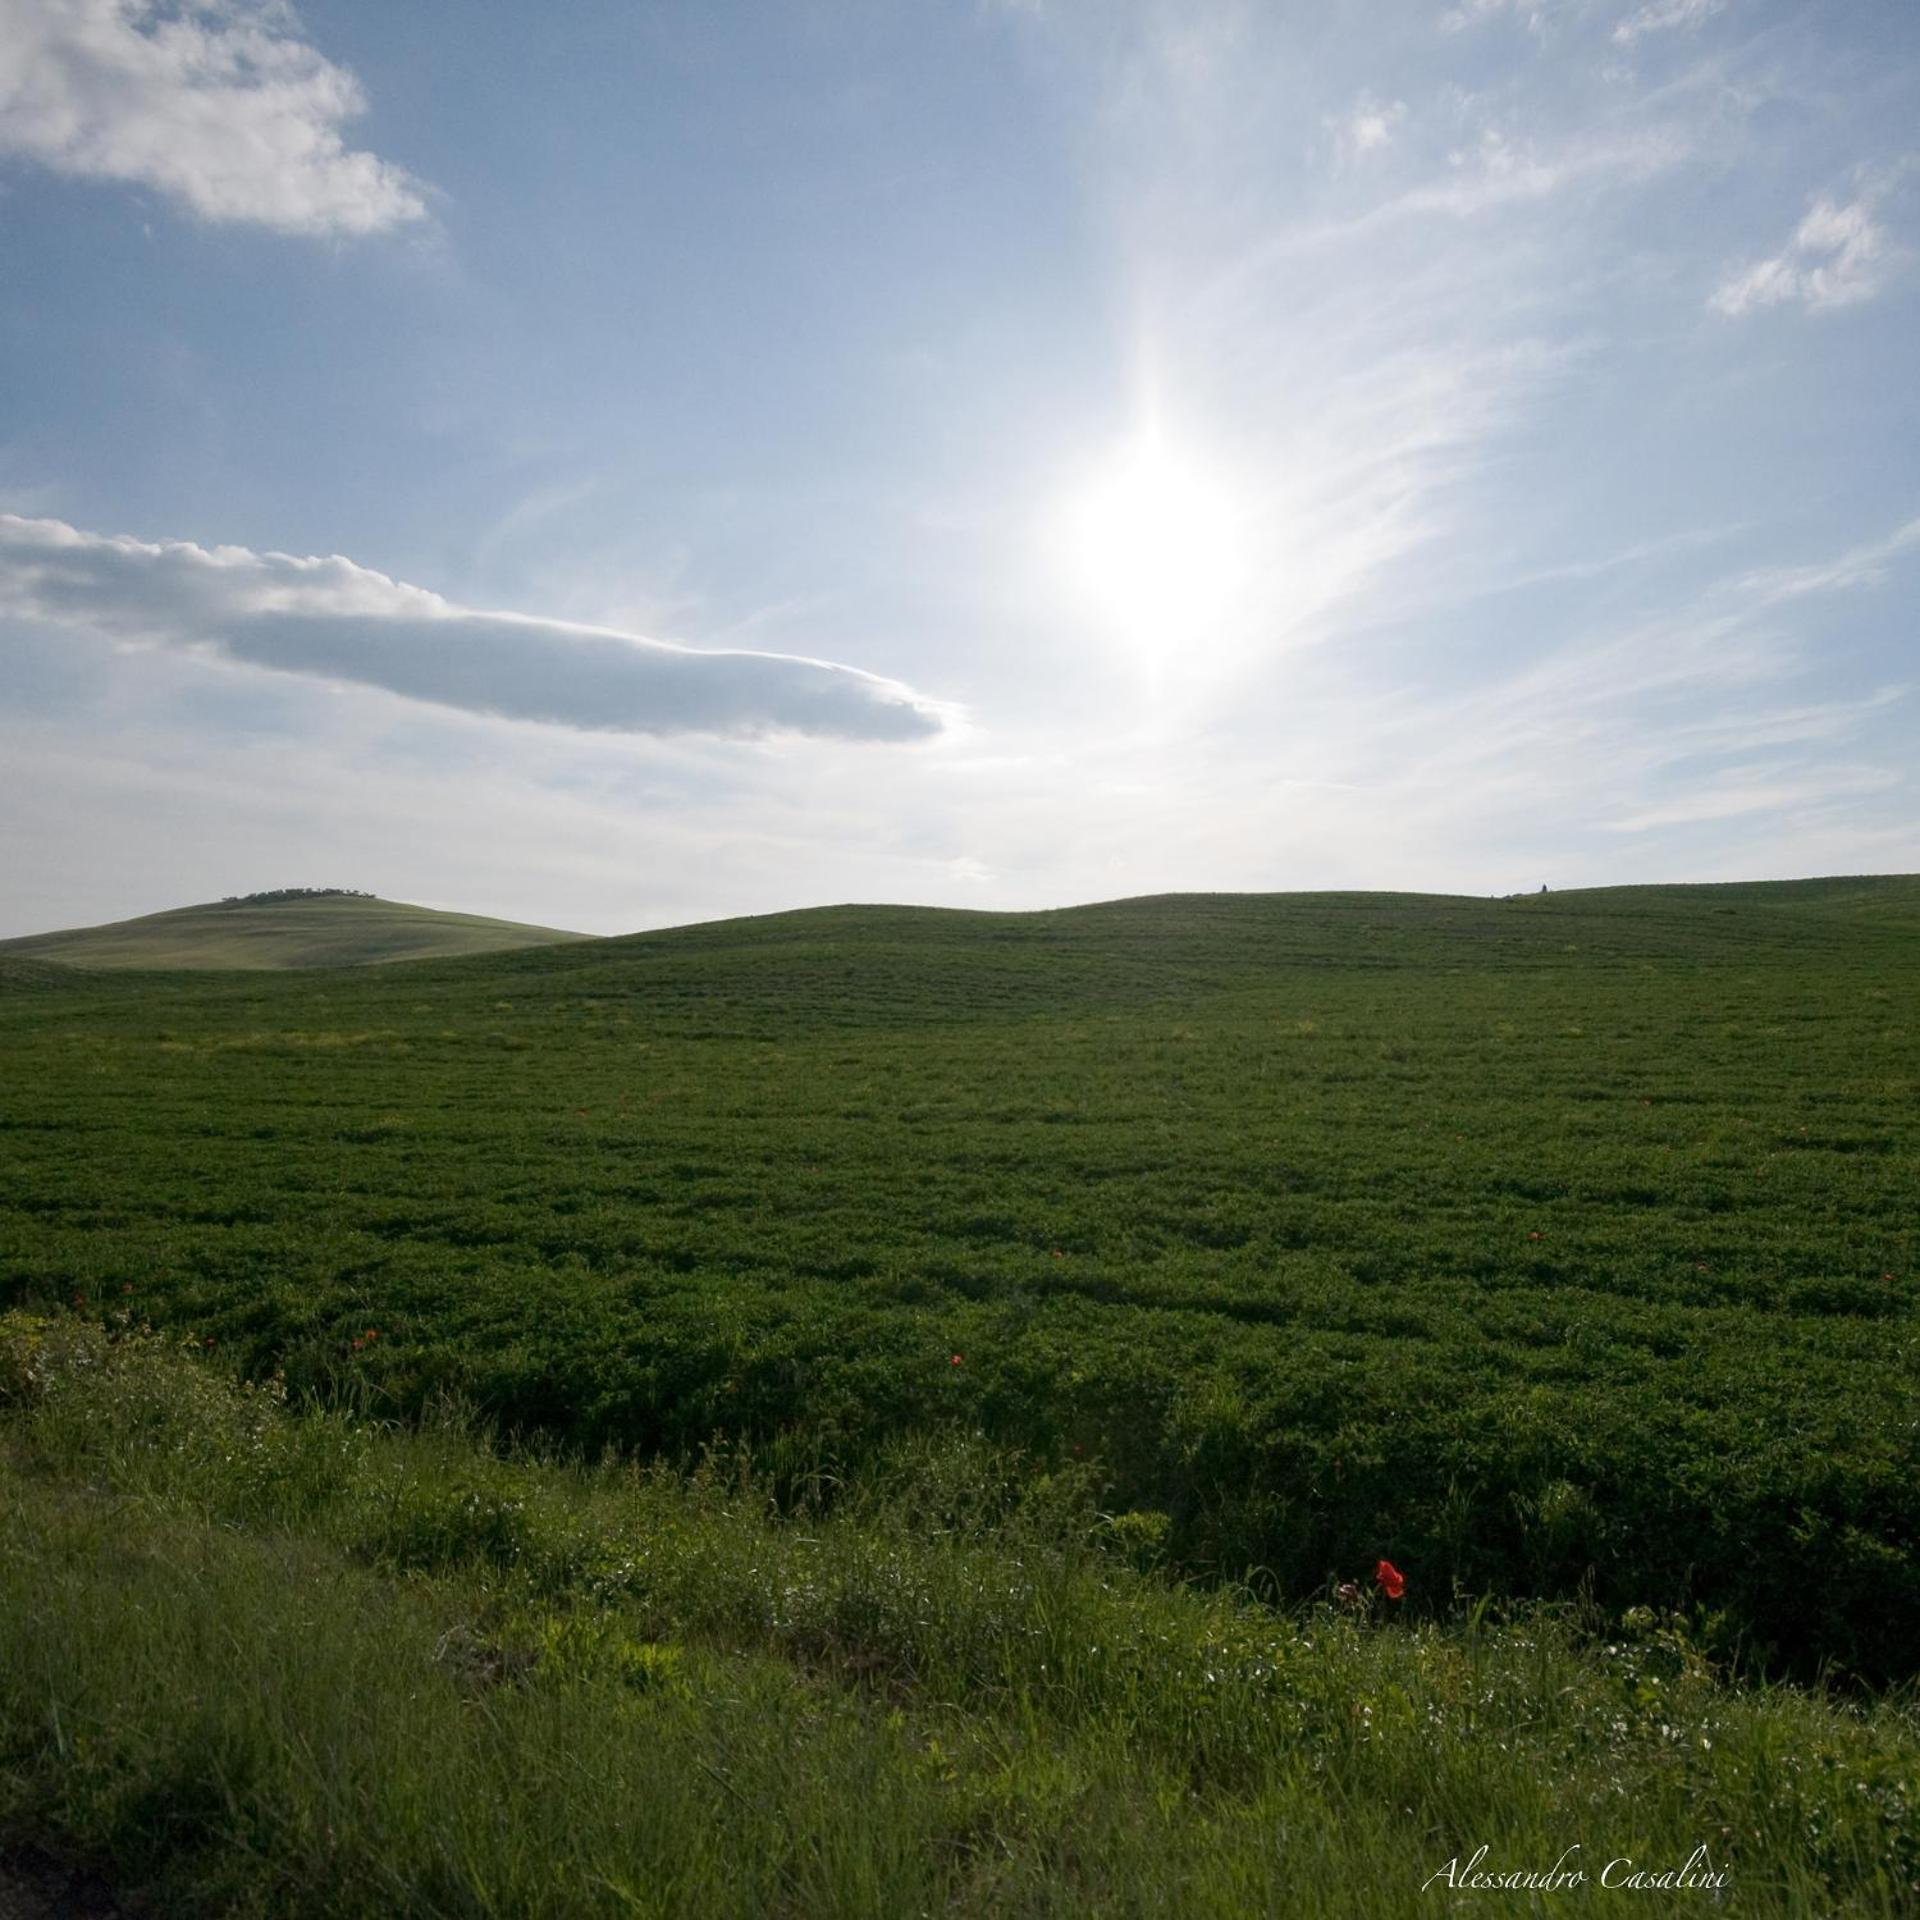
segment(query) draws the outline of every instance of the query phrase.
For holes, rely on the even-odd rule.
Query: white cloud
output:
[[[1782,253],[1737,271],[1716,290],[1708,304],[1732,318],[1759,308],[1795,302],[1811,310],[1833,309],[1864,302],[1878,293],[1903,254],[1874,216],[1876,196],[1870,188],[1845,205],[1825,196],[1816,200]]]
[[[0,0],[0,151],[78,178],[149,186],[209,221],[252,223],[299,235],[357,235],[387,230],[424,216],[421,186],[398,166],[344,144],[341,128],[367,105],[358,80],[301,38],[292,9],[276,0],[190,0],[164,7],[156,0]]]
[[[1879,540],[1855,547],[1831,560],[1800,567],[1776,567],[1750,572],[1733,584],[1736,591],[1753,598],[1760,605],[1770,605],[1811,594],[1878,585],[1884,581],[1893,562],[1920,546],[1920,518],[1915,518]]]
[[[1626,46],[1649,34],[1695,27],[1725,9],[1726,0],[1649,0],[1649,4],[1643,5],[1615,26],[1611,37],[1616,44]]]
[[[1362,93],[1344,116],[1332,117],[1326,122],[1333,135],[1336,158],[1343,164],[1350,164],[1390,147],[1409,110],[1403,100],[1380,101],[1369,93]]]
[[[1544,148],[1529,139],[1516,140],[1494,125],[1482,128],[1476,141],[1448,153],[1449,177],[1412,189],[1385,210],[1391,212],[1440,213],[1467,218],[1491,209],[1543,200],[1581,182],[1641,184],[1689,159],[1693,150],[1690,136],[1677,125],[1657,125],[1617,134],[1578,137]]]
[[[1547,0],[1463,0],[1461,4],[1440,15],[1439,26],[1444,33],[1458,33],[1498,15],[1510,13],[1530,30],[1538,30],[1548,11]]]
[[[734,649],[699,650],[580,624],[464,608],[337,556],[315,558],[98,535],[52,520],[0,515],[0,616],[94,633],[124,644],[165,648],[338,683],[358,683],[450,708],[592,731],[658,735],[797,733],[877,742],[923,739],[943,731],[945,711],[896,682],[822,660]]]
[[[1807,777],[1780,777],[1771,769],[1732,769],[1701,783],[1669,801],[1631,813],[1605,823],[1611,833],[1638,833],[1814,806],[1892,791],[1903,785],[1902,775],[1886,770],[1847,773],[1824,767]]]
[[[1914,694],[1910,685],[1882,685],[1862,694],[1795,700],[1792,691],[1815,671],[1815,657],[1776,617],[1785,604],[1804,595],[1870,588],[1920,544],[1920,521],[1819,564],[1733,575],[1704,590],[1693,604],[1614,633],[1586,632],[1508,673],[1440,702],[1384,702],[1374,743],[1394,768],[1381,789],[1409,809],[1460,810],[1462,838],[1492,830],[1501,802],[1524,806],[1571,846],[1586,832],[1630,836],[1749,819],[1758,837],[1769,822],[1851,812],[1864,822],[1878,804],[1900,805],[1911,789],[1903,759],[1877,756],[1870,743]]]

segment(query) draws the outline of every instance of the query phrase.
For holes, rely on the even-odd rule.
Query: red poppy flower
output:
[[[950,1359],[950,1365],[957,1367],[962,1364],[962,1356],[955,1352]]]
[[[1375,1574],[1376,1582],[1388,1599],[1397,1601],[1403,1598],[1406,1588],[1405,1576],[1389,1561],[1383,1558],[1377,1562]]]

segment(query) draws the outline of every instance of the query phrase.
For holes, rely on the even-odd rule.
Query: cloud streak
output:
[[[1610,637],[1593,631],[1491,682],[1434,705],[1415,702],[1382,719],[1381,736],[1397,769],[1385,786],[1407,806],[1457,807],[1480,819],[1501,796],[1523,797],[1571,843],[1586,834],[1641,835],[1733,821],[1839,813],[1899,797],[1910,789],[1903,761],[1877,763],[1869,741],[1913,695],[1904,683],[1809,701],[1791,696],[1812,665],[1806,645],[1776,623],[1780,609],[1809,595],[1854,593],[1881,585],[1920,541],[1920,520],[1818,564],[1734,574],[1702,590],[1692,605],[1637,623]]]
[[[828,661],[766,652],[694,649],[607,629],[516,614],[471,610],[337,556],[316,558],[179,542],[151,543],[83,531],[56,520],[0,515],[0,616],[332,682],[358,683],[453,709],[596,732],[749,736],[789,733],[858,741],[906,742],[931,738],[949,724],[949,711],[896,682]]]
[[[1726,0],[1652,0],[1615,25],[1611,36],[1616,45],[1627,46],[1650,34],[1696,28],[1725,9]]]
[[[164,9],[154,0],[0,0],[0,151],[76,178],[150,187],[207,221],[249,223],[301,235],[365,235],[397,227],[425,216],[423,189],[404,170],[345,143],[341,127],[366,109],[357,78],[298,37],[291,9],[272,0],[194,0]]]
[[[1506,206],[1544,201],[1576,183],[1641,185],[1691,157],[1692,142],[1682,129],[1669,125],[1639,129],[1626,134],[1587,136],[1544,149],[1530,141],[1512,139],[1498,127],[1483,127],[1476,142],[1449,154],[1450,176],[1415,188],[1384,209],[1382,213],[1440,213],[1466,218]]]
[[[1883,538],[1852,548],[1831,560],[1798,567],[1772,567],[1747,573],[1735,585],[1738,592],[1752,596],[1758,604],[1769,605],[1813,594],[1882,584],[1895,562],[1920,547],[1920,516],[1905,523]]]

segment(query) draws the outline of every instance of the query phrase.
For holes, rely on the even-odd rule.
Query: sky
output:
[[[1920,9],[1907,0],[1265,0],[406,0],[0,0],[0,935],[94,922],[262,888],[328,885],[600,933],[851,900],[1017,909],[1166,891],[1385,888],[1445,892],[1920,870]]]

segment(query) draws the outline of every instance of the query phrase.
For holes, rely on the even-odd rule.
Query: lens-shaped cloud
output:
[[[470,610],[337,556],[318,558],[96,534],[53,520],[0,515],[0,617],[87,630],[123,643],[170,648],[333,682],[357,683],[456,709],[580,729],[655,735],[692,733],[747,736],[784,732],[865,741],[900,742],[930,738],[947,726],[946,710],[897,682],[820,659],[742,650],[702,650],[600,628],[509,613]]]

